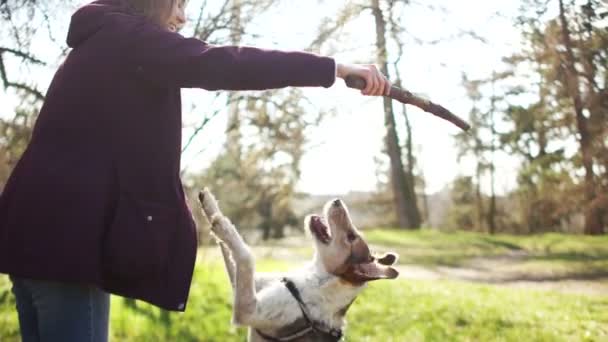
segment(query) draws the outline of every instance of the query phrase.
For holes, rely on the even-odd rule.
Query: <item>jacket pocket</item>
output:
[[[126,195],[120,194],[114,218],[105,235],[103,250],[104,268],[110,276],[127,280],[133,280],[151,278],[161,274],[166,270],[174,234],[177,224],[177,210],[164,204],[138,201]]]

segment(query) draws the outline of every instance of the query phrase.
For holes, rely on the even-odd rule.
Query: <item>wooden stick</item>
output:
[[[444,107],[429,100],[424,99],[413,94],[408,90],[399,88],[395,86],[392,86],[388,97],[405,104],[410,104],[419,108],[426,112],[430,113],[450,122],[465,131],[470,130],[470,125],[459,117],[454,114]],[[366,83],[364,79],[358,76],[350,75],[345,78],[345,82],[348,87],[360,90],[366,88]]]

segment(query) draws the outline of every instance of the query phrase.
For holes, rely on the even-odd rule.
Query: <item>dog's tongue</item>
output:
[[[354,284],[358,284],[373,280],[384,279],[395,279],[398,275],[398,271],[392,267],[379,264],[377,261],[350,265],[346,271],[342,274],[342,278]]]
[[[358,275],[363,277],[369,280],[384,279],[393,279],[397,277],[399,273],[393,268],[388,266],[382,265],[376,262],[354,265],[354,272]]]

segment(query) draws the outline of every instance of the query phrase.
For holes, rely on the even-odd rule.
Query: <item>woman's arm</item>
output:
[[[126,53],[127,68],[132,68],[142,79],[162,85],[186,88],[201,88],[209,90],[259,90],[281,88],[290,86],[307,87],[330,87],[336,80],[336,64],[333,58],[304,52],[271,50],[241,46],[217,46],[206,43],[194,38],[185,38],[181,35],[148,25],[142,25],[133,31],[131,48]]]
[[[350,74],[355,74],[364,78],[368,85],[361,93],[365,95],[382,95],[389,92],[390,84],[374,65],[337,64],[333,58],[305,52],[271,50],[240,46],[218,46],[207,44],[195,38],[185,38],[178,34],[150,25],[142,24],[132,31],[134,43],[127,53],[128,67],[134,69],[142,78],[155,83],[186,88],[201,88],[209,90],[259,90],[281,88],[290,86],[305,87],[330,87],[335,81],[336,77],[343,78]]]

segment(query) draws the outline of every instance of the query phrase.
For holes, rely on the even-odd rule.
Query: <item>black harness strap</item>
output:
[[[261,330],[255,329],[257,333],[258,334],[264,338],[266,340],[274,342],[283,342],[283,340],[275,338],[271,336],[265,334],[260,331]]]
[[[256,332],[265,339],[274,342],[287,342],[303,336],[307,334],[311,331],[312,331],[312,328],[308,327],[306,327],[306,328],[291,335],[285,336],[286,337],[277,338],[270,336],[261,332],[260,330],[256,329]]]
[[[306,309],[302,299],[298,290],[294,282],[286,278],[284,278],[281,280],[285,285],[286,287],[294,298],[295,298],[298,303],[304,318],[309,326],[313,326],[313,322],[310,320],[309,315]]]
[[[297,301],[307,325],[307,327],[291,335],[280,338],[269,336],[256,329],[257,334],[270,341],[277,342],[287,342],[305,335],[312,331],[316,333],[328,336],[335,341],[339,341],[342,337],[342,330],[333,328],[327,329],[325,325],[314,321],[310,319],[308,311],[294,282],[287,278],[282,278],[282,281],[291,294]]]

